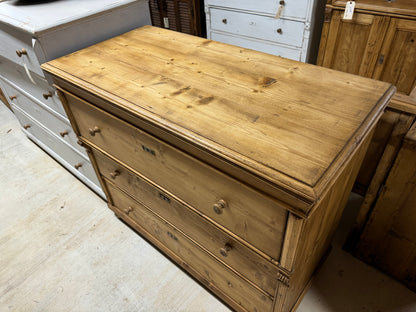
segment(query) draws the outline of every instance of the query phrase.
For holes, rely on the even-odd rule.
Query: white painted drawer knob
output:
[[[228,255],[228,251],[229,253],[232,249],[232,246],[229,244],[225,244],[225,246],[224,247],[220,249],[220,254],[225,257],[229,256]]]
[[[27,55],[27,52],[24,48],[20,50],[16,50],[16,55],[17,53],[18,57],[21,57],[23,55]]]
[[[43,97],[46,99],[49,99],[47,98],[52,97],[52,93],[50,92],[46,93],[43,93]]]
[[[96,126],[92,128],[89,128],[89,133],[91,136],[95,136],[95,134],[100,132],[101,130]]]
[[[227,205],[226,201],[225,201],[221,199],[222,200],[220,200],[216,203],[213,205],[213,209],[215,213],[220,214],[222,214],[223,210],[223,209],[227,207]]]

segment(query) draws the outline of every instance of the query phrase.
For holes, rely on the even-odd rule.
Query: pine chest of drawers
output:
[[[294,308],[330,242],[331,235],[340,217],[365,152],[374,127],[395,89],[386,83],[334,71],[167,30],[146,26],[96,45],[42,65],[43,69],[52,75],[74,129],[86,147],[108,198],[110,208],[119,216],[234,309],[241,311],[288,311]]]
[[[146,24],[151,24],[147,1],[143,0],[69,0],[67,1],[17,1],[0,2],[0,87],[5,93],[10,102],[12,109],[20,123],[25,134],[56,160],[97,193],[104,197],[102,189],[84,148],[77,144],[77,139],[54,88],[47,82],[48,78],[40,68],[40,64]]]

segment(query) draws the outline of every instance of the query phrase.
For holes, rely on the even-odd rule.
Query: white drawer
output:
[[[284,19],[276,19],[269,17],[226,10],[218,9],[210,9],[211,23],[211,30],[221,31],[239,35],[271,41],[296,47],[301,47],[303,42],[304,26],[304,22],[293,21]]]
[[[29,70],[34,72],[43,77],[43,75],[37,56],[34,51],[33,45],[35,44],[35,41],[30,34],[20,30],[8,26],[4,24],[1,24],[0,31],[0,55],[8,59],[13,62],[22,66],[22,68],[24,63]],[[27,53],[23,54],[19,57],[16,51],[21,51],[24,49]]]
[[[33,101],[24,95],[18,90],[13,86],[7,83],[3,84],[7,93],[8,94],[12,94],[17,98],[15,98],[9,102],[13,104],[23,111],[46,128],[56,135],[61,137],[63,141],[70,145],[81,153],[87,157],[87,154],[84,148],[77,143],[77,137],[73,130],[68,121],[56,114],[55,114],[49,109],[45,107],[40,104]]]
[[[231,8],[248,11],[258,12],[267,14],[275,16],[277,12],[280,5],[280,0],[263,0],[259,1],[247,0],[205,0],[205,5],[210,6],[215,6]],[[293,18],[302,20],[306,20],[308,16],[308,12],[311,8],[310,9],[311,1],[309,0],[285,0],[283,9],[281,17],[288,18]]]
[[[13,63],[6,59],[0,57],[0,76],[7,81],[11,82],[28,95],[43,103],[54,111],[60,114],[67,119],[66,114],[57,94],[53,87],[51,87],[45,79],[37,75],[38,74],[31,73],[31,76],[36,84],[34,84],[31,82],[26,73],[24,68],[17,64]]]
[[[291,48],[275,44],[271,44],[270,42],[260,40],[244,38],[213,32],[211,32],[211,39],[225,43],[234,45],[249,49],[255,50],[287,58],[301,62],[302,52],[301,48]]]
[[[79,177],[82,176],[90,180],[85,182],[92,182],[100,189],[98,180],[94,170],[89,160],[79,154],[58,137],[51,133],[19,109],[16,105],[12,104],[12,107],[15,114],[20,123],[26,132],[33,136],[49,149],[47,152],[70,171]]]

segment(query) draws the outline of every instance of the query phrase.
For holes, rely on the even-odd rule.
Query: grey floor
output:
[[[102,200],[24,136],[12,114],[4,105],[0,104],[0,311],[191,311],[230,311],[223,304],[115,217]],[[397,282],[356,259],[341,249],[341,245],[350,226],[361,198],[352,195],[344,217],[334,239],[332,251],[298,309],[299,312],[352,311],[372,311],[376,312],[397,311],[416,311],[416,295]]]

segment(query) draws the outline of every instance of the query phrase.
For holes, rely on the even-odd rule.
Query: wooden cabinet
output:
[[[0,3],[0,87],[10,101],[11,106],[22,127],[22,131],[33,141],[78,178],[100,195],[104,195],[84,148],[77,144],[77,137],[72,129],[63,107],[52,85],[47,81],[48,77],[40,68],[40,64],[47,61],[143,25],[150,24],[150,18],[146,1],[119,0],[91,1],[44,1],[40,3],[34,3],[28,2],[16,4],[16,1],[5,1]]]
[[[168,29],[193,35],[205,37],[205,26],[203,10],[203,0],[150,0],[149,3],[150,12],[153,26],[162,27]]]
[[[317,52],[317,45],[322,24],[321,18],[324,4],[323,0],[301,0],[285,1],[267,0],[254,2],[249,0],[241,1],[231,0],[205,0],[205,7],[207,30],[207,37],[211,39],[292,59],[305,62],[315,63]]]
[[[296,308],[316,267],[327,250],[367,148],[376,123],[395,90],[387,83],[327,70],[323,68],[155,27],[147,26],[42,65],[43,69],[52,75],[76,133],[86,147],[107,196],[109,206],[116,214],[237,311],[290,311]]]
[[[375,201],[375,205],[370,215],[355,251],[356,256],[370,264],[375,266],[401,281],[412,290],[416,292],[416,229],[415,225],[416,215],[416,124],[414,124],[403,139],[401,148],[381,191]]]

